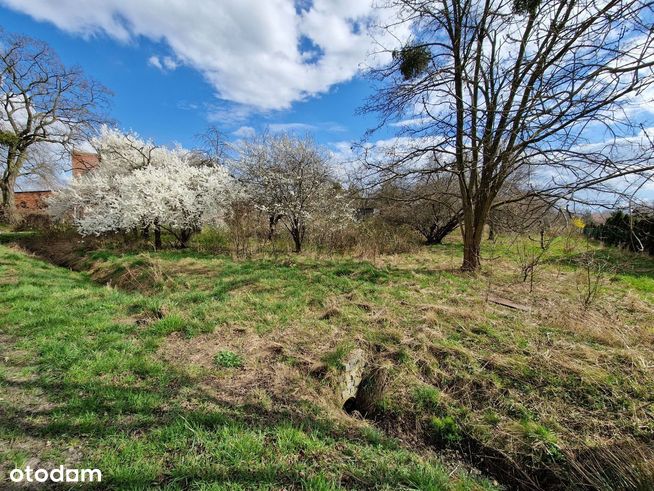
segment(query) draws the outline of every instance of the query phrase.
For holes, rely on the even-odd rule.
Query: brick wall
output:
[[[45,198],[52,194],[53,191],[45,190],[39,191],[27,191],[15,192],[15,203],[18,210],[21,214],[40,213],[46,209]],[[99,165],[99,158],[97,154],[73,150],[71,155],[72,173],[74,177],[79,177]]]
[[[15,201],[16,207],[20,213],[24,214],[33,213],[42,213],[46,207],[45,198],[51,195],[52,191],[26,191],[24,192],[15,192]]]
[[[99,158],[96,153],[80,152],[82,151],[73,150],[72,155],[72,171],[73,177],[78,177],[82,175],[91,170],[99,165]]]

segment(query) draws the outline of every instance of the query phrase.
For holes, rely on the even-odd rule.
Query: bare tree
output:
[[[214,125],[210,125],[204,132],[196,135],[198,146],[194,151],[201,160],[205,160],[208,164],[223,165],[233,159],[233,155],[234,148],[229,143],[224,132]]]
[[[654,168],[649,136],[632,122],[630,111],[652,86],[654,58],[651,2],[647,0],[442,0],[390,0],[385,7],[397,10],[397,24],[410,23],[412,38],[403,40],[404,48],[392,52],[392,63],[372,73],[382,85],[363,109],[381,114],[380,126],[403,119],[401,145],[382,159],[366,157],[369,169],[388,178],[427,172],[453,175],[457,179],[463,212],[464,270],[478,270],[483,229],[501,191],[514,173],[523,172],[531,181],[523,196],[538,194],[552,199],[569,198],[585,201],[597,200],[597,192],[613,191],[611,184],[630,176],[648,177]],[[420,163],[429,161],[429,169]]]
[[[25,36],[0,33],[0,144],[2,151],[0,158],[0,190],[2,195],[1,210],[4,219],[11,223],[18,221],[14,200],[14,190],[17,179],[25,169],[30,157],[30,152],[37,146],[52,145],[52,152],[68,151],[72,144],[85,139],[89,132],[106,119],[101,115],[110,94],[103,86],[84,76],[80,68],[64,66],[57,56],[47,44]]]
[[[427,245],[441,244],[444,238],[456,229],[459,225],[461,214],[460,200],[454,188],[455,184],[452,179],[436,179],[432,176],[428,176],[417,182],[393,181],[381,187],[374,198],[375,204],[379,207],[381,216],[386,222],[396,225],[408,225],[422,235]]]

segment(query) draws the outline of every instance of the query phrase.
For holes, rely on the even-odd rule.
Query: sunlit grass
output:
[[[4,387],[0,407],[0,468],[4,478],[7,470],[35,458],[45,466],[65,463],[102,469],[106,484],[119,489],[278,489],[286,487],[313,489],[369,488],[386,489],[472,489],[491,485],[447,470],[432,456],[421,456],[399,446],[392,440],[367,438],[343,431],[340,423],[314,413],[274,411],[231,405],[203,397],[185,371],[160,359],[157,351],[170,333],[179,331],[188,337],[242,323],[261,333],[290,328],[301,319],[317,328],[326,324],[311,313],[330,296],[353,293],[374,298],[394,277],[406,277],[406,273],[391,273],[357,261],[333,262],[318,270],[314,261],[281,264],[271,261],[235,262],[225,258],[185,258],[176,253],[147,256],[144,262],[97,252],[92,261],[113,261],[137,269],[157,264],[161,269],[178,268],[181,260],[201,261],[203,271],[186,274],[170,271],[145,293],[96,284],[89,275],[63,270],[0,245],[0,346],[4,360],[0,365],[0,387]],[[349,309],[348,318],[354,319],[356,309]]]

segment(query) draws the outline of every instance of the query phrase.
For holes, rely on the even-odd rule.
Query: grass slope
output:
[[[450,480],[436,462],[403,450],[408,447],[429,456],[429,448],[458,450],[512,486],[553,489],[563,487],[647,488],[654,480],[654,304],[654,260],[568,238],[557,240],[535,269],[534,281],[522,281],[520,271],[525,259],[540,253],[530,241],[486,243],[487,258],[482,276],[460,274],[461,247],[457,242],[411,254],[381,257],[376,264],[342,257],[283,256],[242,261],[191,252],[126,253],[113,250],[69,251],[66,257],[88,277],[55,268],[5,249],[1,309],[7,312],[0,329],[15,358],[34,360],[19,370],[19,361],[9,363],[8,381],[23,376],[26,384],[9,401],[40,400],[25,389],[39,391],[49,409],[33,414],[18,405],[13,421],[22,421],[21,410],[38,420],[12,438],[35,439],[37,443],[65,436],[60,448],[81,445],[83,455],[121,483],[227,481],[250,488],[253,482],[314,487],[438,489],[449,486],[488,486],[455,474]],[[364,350],[382,383],[367,415],[375,427],[343,413],[333,391],[346,358],[356,347]],[[487,300],[500,296],[523,306],[516,310]],[[584,304],[588,282],[598,287],[589,304]],[[104,288],[94,285],[91,280],[114,286]]]
[[[289,322],[301,311],[302,295],[298,281],[304,275],[293,267],[282,267],[277,281],[277,268],[265,263],[241,264],[209,260],[201,268],[218,268],[211,277],[199,274],[176,275],[181,287],[166,288],[156,295],[125,291],[96,284],[86,275],[53,266],[6,246],[0,246],[0,482],[5,487],[9,470],[15,466],[47,467],[58,465],[98,468],[103,471],[103,489],[264,489],[297,488],[319,490],[347,488],[406,489],[489,489],[491,485],[445,468],[431,453],[414,454],[368,425],[346,425],[308,402],[292,408],[271,404],[263,397],[242,404],[206,390],[200,382],[206,374],[192,372],[181,358],[178,365],[165,361],[161,355],[168,334],[176,329],[191,334],[238,322],[262,332],[270,332],[280,317]],[[289,285],[278,292],[266,289],[265,297],[253,302],[242,313],[228,300],[235,289],[273,281]],[[237,369],[207,366],[209,375],[224,379]],[[163,257],[177,268],[199,268],[170,253]],[[345,288],[350,279],[334,274],[335,287]],[[377,273],[365,266],[361,282],[367,282]],[[133,267],[139,261],[151,261],[150,258],[123,258]],[[348,272],[351,266],[333,266],[338,271]]]

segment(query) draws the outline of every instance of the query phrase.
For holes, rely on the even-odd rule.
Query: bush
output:
[[[415,230],[407,226],[397,226],[391,225],[376,217],[361,221],[357,225],[357,234],[355,252],[362,257],[369,257],[374,259],[378,254],[397,254],[415,252],[421,246],[422,242],[421,238]]]
[[[651,255],[654,255],[654,214],[650,211],[637,212],[631,215],[618,210],[609,217],[604,224],[599,225],[589,224],[584,231],[589,237],[599,240],[608,245],[624,247],[636,252],[644,251]]]
[[[312,227],[309,236],[309,243],[315,246],[319,251],[331,254],[336,253],[342,254],[351,251],[356,247],[359,237],[357,224],[353,223],[343,226],[333,227],[326,223],[320,226]]]
[[[318,221],[311,226],[307,234],[307,245],[313,246],[319,252],[330,254],[353,254],[360,257],[374,259],[377,255],[397,254],[415,252],[425,242],[416,230],[407,225],[399,225],[391,223],[379,216],[370,216],[354,221],[335,224],[324,221]]]
[[[217,253],[228,253],[230,250],[230,240],[225,230],[215,228],[207,227],[197,234],[195,236],[192,243],[194,247],[198,252]]]
[[[41,213],[30,213],[22,216],[20,223],[14,227],[16,231],[44,231],[50,229],[52,225],[52,223],[49,216],[45,214]]]

